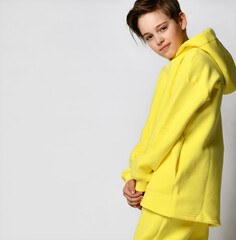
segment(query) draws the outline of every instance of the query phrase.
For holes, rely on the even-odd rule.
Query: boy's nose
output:
[[[156,42],[159,46],[160,45],[164,42],[164,38],[162,37],[156,37]]]

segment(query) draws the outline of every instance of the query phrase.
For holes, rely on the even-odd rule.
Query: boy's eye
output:
[[[152,37],[152,35],[150,35],[146,37],[146,41],[150,40]]]
[[[166,30],[167,29],[166,25],[165,27],[163,27],[159,30],[162,32]]]

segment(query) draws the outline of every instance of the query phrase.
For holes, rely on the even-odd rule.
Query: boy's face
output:
[[[169,59],[173,58],[181,45],[188,39],[185,32],[186,27],[187,23],[184,13],[180,13],[179,20],[177,24],[174,19],[171,19],[166,15],[158,10],[153,12],[142,15],[138,20],[138,26],[143,37],[143,38],[154,51],[161,56]]]

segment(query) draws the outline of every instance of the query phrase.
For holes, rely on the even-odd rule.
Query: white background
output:
[[[130,153],[138,141],[148,114],[156,81],[161,69],[168,61],[161,58],[139,42],[137,46],[131,37],[125,21],[127,12],[132,6],[134,1],[128,0],[111,1],[107,0],[0,0],[0,240],[131,240],[136,226],[140,212],[128,206],[122,194],[123,182],[120,177],[121,172],[127,167]],[[222,227],[211,229],[210,240],[234,240],[236,233],[236,193],[235,189],[236,155],[236,111],[235,107],[236,93],[224,97],[222,109],[225,141],[225,154],[222,193]],[[188,19],[188,36],[192,37],[210,27],[214,29],[218,37],[236,59],[236,0],[180,0],[180,4]]]

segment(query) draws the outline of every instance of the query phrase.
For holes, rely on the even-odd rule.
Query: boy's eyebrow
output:
[[[155,27],[156,29],[160,27],[162,25],[168,22],[166,21],[164,22],[163,22],[160,24],[159,24]],[[145,33],[141,36],[144,37],[146,37],[144,36],[149,34],[150,33]]]

